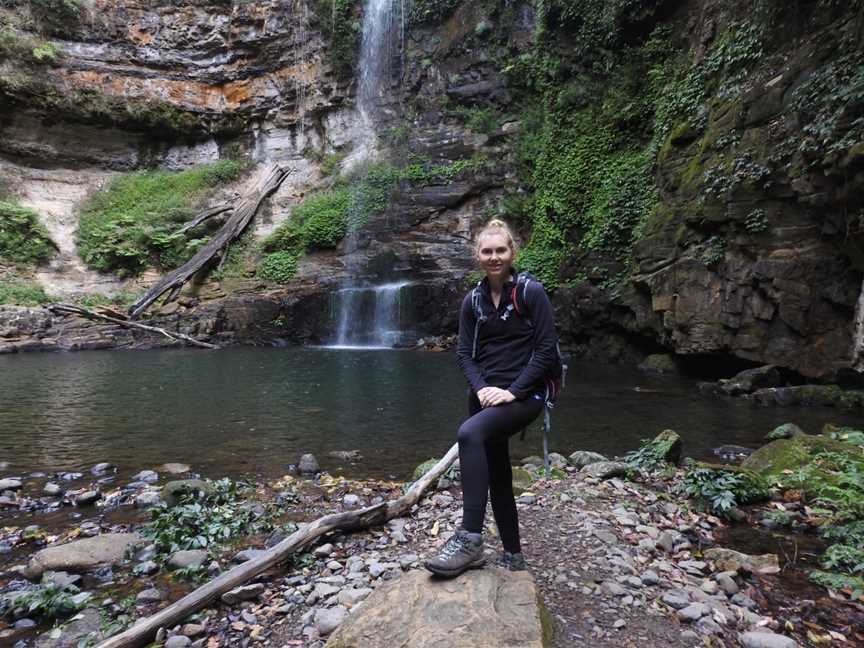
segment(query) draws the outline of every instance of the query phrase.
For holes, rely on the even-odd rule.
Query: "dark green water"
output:
[[[314,452],[325,469],[358,477],[405,477],[418,462],[443,453],[453,441],[465,411],[465,385],[452,354],[387,351],[237,348],[218,352],[196,351],[104,352],[0,356],[0,462],[8,462],[0,477],[36,471],[83,470],[102,460],[119,465],[121,477],[171,461],[187,463],[205,476],[279,475],[304,452]],[[744,402],[697,396],[693,381],[647,376],[632,369],[577,362],[571,364],[570,380],[553,417],[553,449],[566,453],[582,448],[613,454],[633,449],[641,439],[670,426],[685,438],[685,455],[707,457],[718,444],[755,445],[773,426],[791,420],[814,434],[826,421],[861,424],[861,418],[822,408],[760,408]],[[515,457],[540,453],[540,434],[535,428],[524,442],[514,441]],[[363,457],[352,464],[326,456],[333,450],[359,450]]]

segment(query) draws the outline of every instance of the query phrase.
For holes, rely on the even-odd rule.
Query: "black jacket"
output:
[[[556,362],[557,348],[553,309],[542,284],[532,279],[525,288],[523,313],[518,316],[511,299],[515,278],[511,276],[511,280],[505,283],[498,308],[493,305],[487,279],[482,280],[480,290],[480,306],[487,320],[480,325],[476,358],[471,358],[477,319],[472,305],[471,292],[463,299],[460,315],[457,355],[460,368],[475,393],[484,387],[491,386],[509,390],[517,399],[523,399],[544,389],[544,380]]]

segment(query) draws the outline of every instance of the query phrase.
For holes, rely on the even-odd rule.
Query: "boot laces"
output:
[[[441,551],[441,557],[445,559],[449,559],[461,552],[464,552],[467,546],[467,541],[463,536],[456,534],[449,539]]]

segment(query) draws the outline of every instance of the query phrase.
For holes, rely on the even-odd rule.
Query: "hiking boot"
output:
[[[438,556],[425,561],[424,566],[435,575],[445,577],[455,577],[469,569],[482,567],[485,563],[483,537],[481,533],[471,533],[461,527],[445,544]]]
[[[510,571],[524,571],[528,569],[523,555],[521,552],[513,553],[506,551],[504,551],[496,562],[497,565]]]

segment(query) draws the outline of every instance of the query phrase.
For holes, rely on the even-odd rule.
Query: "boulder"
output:
[[[567,458],[560,454],[555,452],[549,453],[550,466],[553,468],[561,469],[565,468],[568,464]]]
[[[0,479],[0,492],[8,490],[14,491],[19,489],[23,486],[21,480],[9,478],[11,479]]]
[[[582,468],[582,472],[592,477],[600,479],[609,479],[615,477],[620,477],[625,475],[628,469],[627,464],[622,462],[608,461],[603,461],[590,464]]]
[[[257,598],[263,593],[265,588],[263,584],[259,583],[237,587],[223,594],[220,600],[229,605],[234,605],[240,602]]]
[[[668,429],[659,433],[651,442],[652,452],[658,459],[662,459],[668,463],[677,465],[680,461],[682,449],[682,441],[679,435],[673,430]]]
[[[205,497],[210,496],[213,492],[213,488],[209,483],[202,480],[192,479],[186,480],[175,480],[167,483],[162,487],[161,496],[168,506],[171,507],[178,505],[180,496],[191,494],[195,494],[199,497]]]
[[[95,476],[100,476],[104,475],[109,472],[114,471],[116,472],[116,465],[106,462],[102,462],[98,463],[91,468],[91,474]]]
[[[116,533],[112,534],[104,534],[42,549],[31,558],[23,573],[29,578],[36,578],[46,571],[85,571],[101,565],[113,565],[122,561],[129,548],[143,543],[143,539],[136,533]]]
[[[78,506],[85,506],[93,504],[102,498],[102,494],[97,490],[89,490],[80,494],[75,497],[75,504]]]
[[[800,427],[793,423],[785,423],[775,428],[765,436],[765,441],[772,441],[780,439],[786,439],[798,436],[805,436],[804,432]]]
[[[181,463],[166,463],[161,466],[161,470],[170,474],[179,474],[188,473],[191,469],[189,465]]]
[[[538,590],[528,571],[514,572],[494,568],[468,572],[454,579],[439,580],[422,571],[410,571],[380,586],[365,600],[354,608],[351,614],[330,637],[325,648],[389,648],[393,646],[409,646],[413,648],[429,648],[443,646],[450,648],[497,648],[501,646],[518,646],[522,648],[540,648],[552,645],[550,620],[540,600]]]
[[[524,468],[514,467],[512,470],[512,481],[513,491],[515,495],[519,495],[524,492],[530,489],[534,481],[534,479],[530,472]]]
[[[782,383],[780,374],[777,368],[773,365],[765,365],[765,366],[743,371],[731,378],[720,381],[720,387],[723,392],[730,395],[748,394],[760,389],[779,387]]]
[[[319,463],[313,454],[303,454],[298,464],[298,470],[300,474],[310,475],[315,474],[321,471]]]
[[[677,373],[677,367],[672,356],[668,354],[650,354],[642,363],[638,365],[638,369],[645,372],[662,374]]]
[[[609,460],[603,455],[595,452],[587,451],[574,451],[569,457],[569,462],[574,466],[580,469],[590,464],[600,462],[604,462]]]
[[[199,567],[204,564],[208,556],[207,551],[198,549],[199,550],[183,550],[175,552],[169,559],[167,565],[169,569],[173,570],[194,567]]]
[[[836,454],[853,463],[864,464],[864,451],[856,446],[845,442],[824,437],[806,435],[773,441],[757,450],[744,461],[742,466],[758,474],[769,481],[782,483],[787,480],[788,471],[797,471],[805,467],[810,467],[801,473],[807,476],[804,482],[794,484],[808,496],[819,496],[822,490],[829,486],[839,486],[844,474],[833,469],[833,464],[816,461],[819,454],[826,451]]]
[[[724,572],[737,572],[742,570],[750,573],[767,574],[775,574],[780,572],[778,556],[774,554],[752,555],[745,554],[731,549],[720,547],[707,548],[703,553],[703,557],[714,562],[717,571]]]
[[[100,611],[94,607],[85,609],[65,623],[37,637],[33,644],[33,648],[76,648],[83,645],[95,645],[102,640]]]

